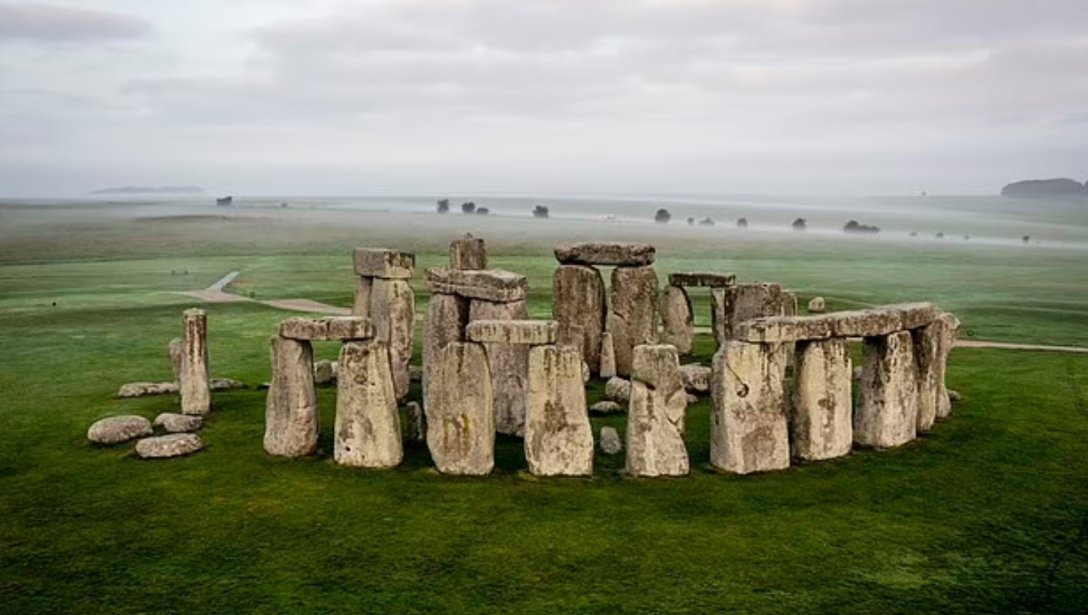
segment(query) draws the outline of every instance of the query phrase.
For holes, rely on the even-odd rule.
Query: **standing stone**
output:
[[[696,364],[689,364],[681,365],[680,370],[687,392],[697,394],[705,394],[710,391],[710,387],[712,371],[711,367],[695,363]]]
[[[451,241],[449,253],[450,267],[455,269],[472,270],[483,270],[488,268],[488,264],[485,243],[482,238],[475,238],[470,234],[466,234],[462,239]]]
[[[662,343],[671,344],[676,347],[681,356],[689,355],[692,350],[694,338],[694,326],[692,305],[689,296],[683,287],[670,285],[666,287],[661,303],[663,326]]]
[[[593,435],[587,412],[584,386],[582,380],[582,360],[580,351],[575,348],[548,345],[531,347],[529,355],[529,372],[524,444],[526,459],[530,473],[537,476],[590,476],[593,471]]]
[[[608,319],[608,329],[612,335],[617,376],[630,376],[633,358],[634,348],[639,345],[656,343],[656,331],[658,292],[656,272],[652,266],[618,267],[613,270],[611,278],[611,298]]]
[[[328,360],[320,360],[314,362],[314,381],[315,385],[321,385],[331,383],[335,378],[333,367],[333,362]]]
[[[179,380],[179,387],[181,399],[181,409],[184,414],[203,415],[210,411],[211,403],[207,340],[207,321],[206,314],[202,309],[187,309],[183,314],[184,343]]]
[[[529,346],[520,345],[488,343],[483,345],[487,352],[491,373],[495,428],[498,433],[521,436],[524,432],[526,395],[529,364]],[[527,307],[524,300],[507,303],[497,303],[474,299],[470,302],[469,321],[482,320],[522,320],[528,317]]]
[[[370,311],[369,316],[374,326],[376,340],[383,341],[388,349],[396,399],[401,401],[407,397],[410,386],[409,365],[412,357],[415,301],[411,285],[407,280],[374,278],[370,295]]]
[[[752,283],[712,289],[711,295],[712,303],[712,319],[716,340],[720,344],[727,340],[736,338],[734,330],[737,324],[754,318],[795,315],[797,311],[797,303],[796,296],[782,288],[779,284],[763,283]]]
[[[168,349],[168,354],[171,365],[174,378],[173,383],[178,384],[180,379],[180,375],[182,370],[182,363],[185,351],[185,346],[184,341],[180,338],[174,338],[169,342]]]
[[[453,342],[459,342],[464,340],[464,331],[468,321],[469,313],[469,300],[458,296],[447,294],[431,294],[428,303],[428,310],[425,325],[423,353],[423,366],[421,380],[425,389],[431,366],[440,349]]]
[[[297,457],[313,454],[317,449],[319,429],[319,417],[313,375],[313,351],[311,342],[279,337],[274,337],[271,342],[272,379],[268,391],[266,402],[266,430],[264,436],[264,448],[267,453],[278,456]]]
[[[712,398],[710,460],[715,467],[727,471],[741,474],[789,468],[790,455],[784,380],[791,344],[766,344],[729,340],[721,346],[714,357],[711,390]]]
[[[370,307],[372,286],[374,278],[359,276],[356,280],[353,303],[352,316],[370,317]]]
[[[939,393],[938,376],[938,368],[942,331],[941,321],[936,321],[924,327],[910,331],[917,376],[917,410],[916,433],[923,433],[931,430],[936,419]]]
[[[865,338],[863,350],[864,366],[857,409],[853,417],[854,439],[858,445],[882,448],[902,445],[915,438],[918,418],[917,367],[915,363],[911,334],[907,331],[900,331],[887,336]]]
[[[398,465],[403,457],[398,408],[396,402],[387,346],[381,341],[343,343],[339,357],[339,370],[335,427],[334,456],[336,464],[367,468],[388,468]]]
[[[601,368],[601,342],[606,322],[606,298],[604,281],[599,270],[591,266],[575,265],[559,265],[553,276],[553,317],[560,323],[561,327],[581,326],[584,332],[583,339],[583,355],[592,373],[598,373]]]
[[[486,475],[493,469],[495,435],[491,381],[487,354],[482,345],[473,343],[452,342],[436,351],[426,379],[424,394],[427,429],[427,444],[438,470],[444,474],[467,475]]]
[[[806,460],[823,460],[846,455],[850,452],[853,440],[852,427],[852,404],[851,389],[852,363],[848,345],[842,337],[827,340],[797,343],[790,420],[790,444],[793,457]]]
[[[615,455],[623,451],[623,444],[616,429],[610,426],[603,426],[600,431],[600,449],[606,454],[611,455]]]
[[[679,362],[675,347],[668,345],[641,345],[635,348],[632,364],[634,369],[626,430],[626,470],[629,475],[650,477],[686,475],[689,471],[689,461],[684,440],[687,397],[679,370]]]
[[[948,390],[946,384],[947,365],[950,353],[954,346],[960,325],[959,319],[951,313],[944,313],[936,320],[941,326],[941,332],[937,354],[936,373],[937,390],[936,419],[947,418],[951,412],[954,392]]]
[[[602,335],[601,339],[599,373],[598,374],[601,379],[608,379],[616,377],[617,373],[616,370],[614,344],[611,332],[605,331]]]
[[[715,345],[719,346],[725,342],[727,338],[725,310],[725,298],[727,290],[725,287],[711,288],[711,326],[715,341]]]

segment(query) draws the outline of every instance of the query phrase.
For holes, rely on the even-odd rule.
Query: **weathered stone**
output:
[[[566,324],[558,323],[555,344],[564,347],[571,347],[577,349],[580,354],[584,356],[585,348],[585,327],[580,324],[568,323]]]
[[[319,385],[328,384],[334,381],[334,376],[332,366],[332,361],[326,360],[319,360],[314,363],[314,381],[315,385]]]
[[[925,302],[918,302],[916,303],[895,304],[887,306],[896,309],[900,312],[901,322],[901,328],[905,330],[910,330],[926,326],[939,318],[943,313],[938,307],[931,303]]]
[[[590,476],[593,471],[593,435],[587,412],[584,387],[582,380],[582,360],[580,351],[573,348],[549,345],[530,348],[528,389],[524,433],[525,456],[530,473],[537,476]]]
[[[425,389],[431,367],[440,349],[453,342],[464,341],[464,332],[469,316],[469,301],[462,297],[446,294],[433,294],[429,297],[427,316],[425,324],[421,380]]]
[[[630,398],[630,389],[631,385],[630,381],[619,377],[612,377],[606,383],[604,393],[607,399],[619,402],[628,402]]]
[[[421,365],[409,365],[409,373],[410,381],[415,382],[421,382],[422,378],[423,370]]]
[[[726,274],[711,272],[679,272],[668,275],[668,285],[684,287],[723,287],[735,285],[737,277],[733,274]]]
[[[640,345],[635,348],[633,362],[637,378],[632,380],[626,434],[626,470],[629,475],[650,477],[687,475],[689,468],[689,461],[684,441],[687,398],[679,371],[679,361],[675,348],[668,345]]]
[[[466,234],[464,238],[452,241],[449,250],[449,266],[454,269],[471,270],[483,270],[488,268],[486,248],[484,238],[475,238],[470,234]]]
[[[625,410],[625,407],[616,401],[606,400],[595,402],[589,409],[590,412],[598,414],[612,414],[621,412]]]
[[[694,325],[692,305],[689,297],[683,287],[669,284],[666,288],[661,300],[661,308],[663,324],[662,342],[676,347],[681,357],[690,354],[692,350],[694,339]]]
[[[940,323],[941,329],[937,354],[936,372],[935,377],[937,384],[937,390],[936,419],[946,418],[950,415],[953,402],[959,401],[959,394],[947,389],[946,382],[947,366],[950,354],[955,344],[960,325],[959,319],[951,313],[943,313],[936,322]]]
[[[369,277],[357,276],[353,298],[352,316],[362,317],[366,318],[370,317],[370,309],[371,295],[374,279]]]
[[[630,242],[584,242],[582,243],[561,243],[555,249],[555,257],[562,264],[634,267],[651,265],[655,258],[655,248],[651,244]]]
[[[172,458],[188,455],[200,451],[203,447],[203,443],[198,435],[191,433],[176,433],[167,435],[142,439],[136,443],[135,450],[137,456],[144,459]]]
[[[929,325],[910,331],[912,339],[916,373],[917,399],[916,433],[923,433],[931,430],[937,416],[939,387],[938,380],[938,365],[940,358],[940,349],[943,324],[938,320]]]
[[[529,346],[498,343],[485,343],[485,347],[491,372],[494,409],[494,425],[498,433],[520,436],[524,433],[525,411],[529,356]],[[526,303],[522,301],[503,303],[497,303],[478,300],[471,300],[470,305],[469,327],[478,320],[494,321],[499,320],[525,320],[528,315]]]
[[[374,326],[370,318],[351,316],[339,316],[326,318],[328,325],[327,333],[329,341],[358,341],[371,339],[375,336]],[[381,283],[386,283],[386,280],[375,280],[375,288]],[[373,297],[371,311],[374,312]]]
[[[735,325],[734,330],[735,339],[750,342],[777,343],[827,339],[833,336],[833,326],[831,318],[824,316],[777,316],[751,319]]]
[[[657,276],[652,266],[644,267],[618,267],[613,270],[611,278],[611,296],[608,317],[608,330],[611,334],[613,345],[617,375],[626,376],[631,373],[634,348],[639,345],[656,343],[657,305],[658,299]]]
[[[369,318],[357,316],[342,316],[338,317],[316,318],[292,317],[281,321],[278,331],[279,336],[292,339],[306,341],[332,341],[365,340],[374,337],[373,324]]]
[[[389,351],[391,371],[397,400],[402,400],[407,397],[410,387],[409,366],[414,348],[413,341],[415,302],[414,293],[408,280],[395,280],[375,279],[370,294],[370,318],[374,325],[375,339],[384,342]]]
[[[184,341],[180,338],[173,338],[168,345],[168,355],[171,365],[174,378],[174,383],[178,384],[182,368],[182,363],[185,350],[185,346]]]
[[[811,299],[808,304],[808,312],[813,313],[824,313],[826,310],[826,303],[824,297],[816,296]]]
[[[426,426],[425,415],[420,404],[414,401],[407,403],[406,407],[407,421],[405,437],[408,442],[425,442],[426,438]]]
[[[832,324],[833,335],[841,337],[876,337],[888,335],[897,331],[913,329],[927,325],[940,317],[940,310],[932,304],[926,303],[887,305],[869,309],[834,312],[825,316]]]
[[[203,421],[203,417],[174,413],[160,413],[153,422],[153,426],[161,427],[166,431],[170,433],[175,433],[192,432],[201,429]]]
[[[913,354],[913,346],[910,332],[898,331],[887,336],[865,338],[863,351],[864,367],[857,407],[853,418],[854,440],[858,445],[882,448],[902,445],[914,439],[916,435],[918,407],[917,370]]]
[[[313,352],[311,342],[280,337],[273,337],[270,349],[273,376],[266,399],[266,428],[264,436],[264,449],[268,454],[289,457],[298,457],[313,454],[317,449],[319,429],[319,416],[313,377]]]
[[[469,341],[481,343],[507,344],[518,345],[542,345],[555,344],[559,327],[557,321],[547,320],[478,320],[472,319],[466,328],[466,337]]]
[[[210,387],[211,391],[216,392],[243,389],[247,386],[242,382],[238,380],[230,378],[212,378],[210,382]]]
[[[711,390],[713,405],[711,415],[710,461],[716,468],[740,474],[789,468],[790,455],[784,378],[790,347],[785,344],[758,344],[728,339],[714,356]]]
[[[956,404],[962,401],[963,398],[961,393],[957,392],[959,391],[949,389],[948,392],[949,400],[951,404]]]
[[[173,382],[163,382],[159,383],[151,382],[134,382],[123,384],[120,388],[116,396],[119,398],[136,398],[146,396],[177,393],[179,389],[178,385]]]
[[[605,454],[612,455],[619,454],[623,449],[623,443],[616,429],[610,426],[603,426],[600,431],[600,448]]]
[[[341,465],[368,468],[387,468],[396,466],[401,462],[403,455],[399,417],[389,359],[390,352],[384,342],[375,340],[368,342],[348,342],[342,345],[339,357],[340,374],[338,379],[334,449],[334,460]]]
[[[152,423],[142,416],[132,415],[123,415],[100,419],[91,425],[86,435],[89,441],[99,444],[114,444],[128,441],[140,437],[153,434]]]
[[[605,331],[602,335],[601,342],[599,370],[598,374],[601,379],[610,379],[617,376],[616,370],[614,344],[612,336],[610,332]]]
[[[686,364],[680,366],[680,372],[686,390],[691,393],[702,394],[707,394],[710,390],[710,386],[712,370],[711,367],[700,364]]]
[[[712,322],[716,341],[720,344],[729,339],[736,339],[735,327],[740,323],[755,318],[792,315],[796,313],[796,297],[777,284],[763,283],[755,283],[716,288],[711,290]]]
[[[686,393],[686,397],[687,403],[689,406],[698,402],[698,397],[695,395],[690,393]]]
[[[580,326],[584,329],[583,346],[583,356],[593,373],[597,373],[601,369],[600,349],[606,321],[606,303],[605,284],[600,272],[593,267],[577,265],[560,265],[555,271],[553,277],[553,317],[559,322],[561,327]]]
[[[479,270],[464,270],[437,267],[426,270],[426,283],[431,293],[454,294],[468,298],[496,302],[510,302],[524,300],[527,294],[528,286],[526,278],[522,275],[507,271],[495,269]]]
[[[204,415],[211,411],[211,403],[210,378],[207,343],[207,315],[202,309],[187,309],[183,314],[184,345],[178,382],[181,401],[181,409],[183,414]]]
[[[365,277],[391,279],[410,279],[414,273],[415,261],[415,254],[408,252],[378,248],[356,248],[354,252],[354,267],[356,275]]]
[[[450,342],[436,351],[428,370],[424,389],[428,447],[438,470],[446,474],[487,475],[493,468],[495,432],[491,381],[487,354],[481,344]]]
[[[806,460],[820,460],[843,456],[850,452],[853,440],[851,382],[852,365],[849,348],[844,338],[805,342],[797,344],[794,372],[794,384],[790,409],[790,445],[793,457]]]

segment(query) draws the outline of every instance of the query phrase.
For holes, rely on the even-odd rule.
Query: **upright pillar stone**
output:
[[[207,321],[206,314],[202,309],[188,309],[183,313],[184,343],[179,379],[179,388],[181,400],[181,409],[184,414],[197,415],[204,415],[210,412],[211,403],[207,340]]]
[[[533,346],[529,352],[529,373],[524,445],[529,472],[537,476],[590,476],[593,471],[594,441],[586,406],[585,391],[582,379],[582,358],[579,349],[554,345]]]
[[[553,276],[553,316],[562,326],[579,325],[583,327],[585,332],[584,338],[583,355],[591,371],[597,374],[600,370],[600,352],[601,340],[606,324],[606,298],[604,281],[599,270],[589,265],[559,265]]]
[[[611,333],[614,347],[616,371],[619,376],[627,376],[631,374],[634,350],[637,345],[656,344],[656,333],[658,290],[658,278],[652,265],[634,267],[617,267],[612,271],[610,310],[608,316],[608,329]]]
[[[473,237],[471,233],[467,233],[462,239],[455,240],[450,243],[449,257],[450,267],[454,269],[471,270],[484,270],[488,268],[488,263],[485,243],[483,239]]]
[[[860,445],[880,448],[893,447],[907,443],[915,438],[918,419],[918,404],[917,367],[915,363],[911,334],[907,331],[899,331],[886,336],[865,338],[863,352],[864,362],[858,406],[853,417],[854,442]]]
[[[390,352],[383,341],[354,342],[343,343],[339,356],[334,451],[335,462],[341,465],[368,468],[387,468],[396,466],[402,461],[403,453],[398,409],[394,389],[393,377],[389,362]]]
[[[946,383],[947,365],[951,351],[954,347],[960,325],[959,319],[951,313],[943,313],[938,319],[941,329],[937,354],[936,375],[937,388],[936,419],[946,419],[951,413],[952,406]]]
[[[393,379],[395,394],[398,401],[407,398],[410,386],[409,367],[413,351],[414,313],[415,309],[414,292],[408,280],[374,278],[371,292],[370,317],[374,325],[376,339],[386,342],[390,358],[390,366]]]
[[[312,344],[308,341],[292,339],[277,336],[272,338],[270,346],[272,377],[266,400],[266,428],[263,441],[265,451],[274,456],[299,457],[313,454],[317,450],[319,430],[319,419],[313,374],[313,355]]]
[[[626,435],[626,472],[633,476],[649,477],[686,475],[689,471],[689,461],[684,440],[687,397],[679,367],[679,361],[675,347],[668,345],[639,345],[634,350],[632,361],[632,376]]]
[[[614,344],[611,332],[606,331],[602,334],[601,343],[599,377],[602,379],[611,379],[617,376],[616,368]]]
[[[937,320],[926,326],[909,331],[912,339],[916,373],[917,399],[916,433],[923,433],[931,430],[937,417],[939,386],[939,370],[941,338],[943,334],[941,321]]]
[[[797,342],[792,401],[790,408],[790,444],[793,458],[806,460],[822,460],[848,455],[853,444],[852,423],[852,363],[848,345],[843,338]]]
[[[735,329],[739,323],[752,319],[765,317],[795,315],[797,310],[797,301],[794,295],[777,284],[767,283],[753,283],[729,286],[712,289],[712,318],[715,335],[719,345],[727,340],[736,338]]]
[[[711,416],[710,462],[718,469],[741,474],[789,468],[790,458],[786,403],[784,387],[785,370],[792,344],[766,344],[727,340],[714,355],[711,388],[713,406]]]
[[[661,306],[663,325],[662,342],[675,346],[682,357],[688,355],[692,352],[694,337],[694,326],[692,305],[689,296],[682,286],[668,285],[662,297]]]
[[[483,345],[487,352],[492,382],[495,429],[499,433],[521,437],[524,433],[526,396],[529,365],[529,347],[518,344],[488,343]],[[480,320],[525,320],[528,316],[525,299],[504,303],[474,299],[470,301],[469,322]]]
[[[351,314],[354,316],[366,317],[370,317],[370,301],[373,278],[362,276],[356,276],[356,284],[354,292],[353,305]]]
[[[464,330],[469,318],[469,299],[450,294],[432,293],[429,298],[425,329],[423,351],[423,370],[422,381],[425,389],[431,367],[438,355],[438,351],[451,343],[464,341]]]
[[[711,326],[715,341],[715,346],[720,347],[728,338],[728,333],[726,329],[727,321],[725,314],[726,301],[725,298],[727,290],[726,287],[711,288]]]
[[[428,447],[438,470],[444,474],[463,475],[486,475],[493,469],[495,436],[491,381],[487,355],[481,344],[458,342],[450,342],[435,352],[424,388]]]

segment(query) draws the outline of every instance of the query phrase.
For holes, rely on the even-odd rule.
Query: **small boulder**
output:
[[[153,429],[150,421],[144,417],[133,415],[124,415],[100,419],[91,425],[87,433],[87,438],[92,442],[100,444],[116,444],[152,434]]]
[[[245,389],[245,384],[237,380],[229,378],[212,378],[210,384],[210,389],[213,391],[223,391],[239,389]]]
[[[962,399],[962,395],[957,391],[949,389],[948,391],[949,401],[952,403],[959,403]]]
[[[409,375],[410,381],[415,382],[421,382],[423,370],[421,366],[417,365],[409,365]]]
[[[601,427],[600,436],[600,448],[605,454],[612,455],[619,454],[623,449],[623,443],[616,429],[610,426]]]
[[[163,382],[159,383],[149,382],[135,382],[122,385],[117,394],[117,398],[136,398],[145,396],[178,393],[178,385],[173,382]]]
[[[605,397],[611,400],[619,402],[626,402],[630,400],[631,381],[618,377],[612,377],[606,382],[605,389]]]
[[[589,410],[591,413],[602,414],[613,414],[623,412],[625,411],[625,407],[614,401],[604,400],[596,403],[590,406]]]
[[[826,310],[826,303],[824,297],[816,296],[811,299],[808,304],[808,309],[809,313],[824,313]]]
[[[170,458],[188,455],[203,449],[203,443],[198,435],[190,433],[177,433],[168,435],[141,439],[136,443],[135,452],[142,459]]]
[[[166,432],[173,433],[180,433],[198,431],[202,426],[203,421],[202,416],[188,415],[177,413],[162,413],[157,416],[153,422],[154,426],[163,428]]]

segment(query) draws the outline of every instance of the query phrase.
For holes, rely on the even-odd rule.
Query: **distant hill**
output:
[[[197,194],[204,194],[205,190],[198,186],[160,186],[156,187],[140,186],[123,186],[121,187],[111,187],[95,190],[89,193],[93,195],[135,195],[158,194],[182,195]]]
[[[1003,187],[1000,195],[1010,198],[1065,198],[1088,197],[1088,186],[1072,179],[1066,178],[1054,178],[1039,180],[1026,180],[1010,183]]]

